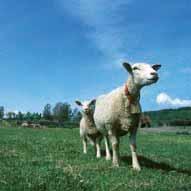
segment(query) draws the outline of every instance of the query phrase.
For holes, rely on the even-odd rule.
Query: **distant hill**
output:
[[[175,126],[191,126],[191,107],[181,107],[183,108],[173,109],[165,109],[156,111],[152,111],[144,112],[144,114],[149,116],[151,119],[153,127],[154,126],[172,125]]]

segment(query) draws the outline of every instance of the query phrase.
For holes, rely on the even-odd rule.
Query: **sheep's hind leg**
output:
[[[111,160],[111,154],[109,148],[109,144],[108,137],[106,136],[104,136],[105,145],[106,153],[106,160]]]
[[[100,142],[101,142],[100,138],[97,138],[96,141],[96,157],[99,158],[101,157],[101,153]]]
[[[113,166],[118,167],[119,167],[119,139],[116,135],[111,129],[109,132],[109,137],[112,145],[113,157]]]
[[[133,169],[137,170],[138,171],[142,170],[141,169],[141,168],[138,161],[136,151],[136,130],[132,132],[130,132],[130,147],[132,155],[132,163]]]
[[[82,138],[83,146],[83,153],[86,154],[87,154],[87,138],[85,137]]]

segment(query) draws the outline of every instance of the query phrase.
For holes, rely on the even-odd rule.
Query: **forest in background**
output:
[[[155,111],[150,111],[144,112],[144,115],[149,117],[151,120],[152,127],[153,126],[191,126],[191,107],[181,107],[183,108],[171,109],[166,109]]]
[[[40,113],[35,112],[35,113],[28,112],[24,113],[20,112],[5,112],[5,108],[2,106],[0,106],[0,118],[1,126],[23,126],[21,125],[30,126],[31,124],[35,127],[34,123],[35,124],[45,127],[78,127],[80,119],[81,119],[81,115],[80,111],[76,108],[72,108],[70,104],[66,102],[62,103],[63,102],[58,102],[53,106],[50,104],[46,104]],[[171,109],[166,109],[155,111],[149,111],[143,112],[142,119],[143,127],[150,127],[173,126],[191,126],[191,107],[181,107],[183,108]]]

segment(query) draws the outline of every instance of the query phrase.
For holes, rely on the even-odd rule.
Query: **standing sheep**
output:
[[[101,158],[100,143],[102,136],[96,128],[95,125],[93,117],[93,108],[95,105],[96,100],[91,100],[93,101],[86,101],[82,102],[78,101],[75,101],[77,105],[81,107],[82,108],[81,112],[82,114],[82,118],[80,122],[80,137],[82,138],[83,146],[83,151],[85,155],[87,152],[87,141],[88,141],[93,145],[96,147],[96,154],[97,158]]]
[[[139,124],[141,112],[141,107],[139,102],[140,100],[140,91],[142,87],[152,84],[157,82],[159,78],[157,72],[161,65],[155,65],[151,66],[148,64],[142,63],[138,63],[133,65],[127,64],[129,63],[124,63],[123,65],[125,69],[129,72],[130,76],[125,85],[114,90],[108,94],[98,97],[96,103],[94,115],[95,124],[97,129],[105,136],[109,136],[112,145],[113,157],[113,166],[119,166],[119,137],[124,135],[130,132],[130,145],[132,156],[132,164],[134,169],[139,170],[141,169],[137,158],[136,149],[136,135]]]

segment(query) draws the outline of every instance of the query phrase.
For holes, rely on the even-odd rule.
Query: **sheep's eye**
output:
[[[133,70],[139,70],[139,68],[138,67],[134,67]]]

